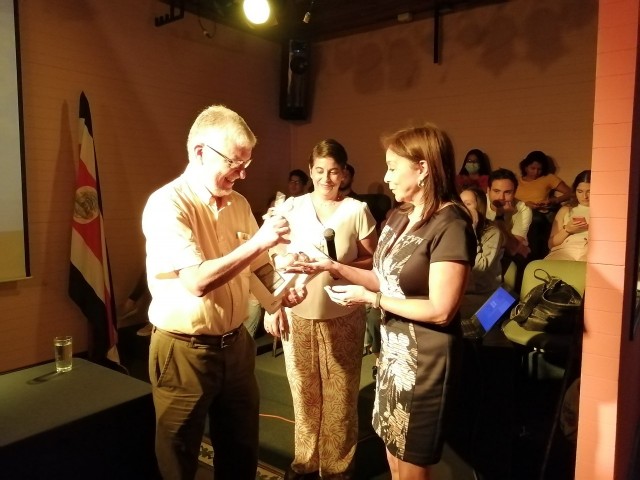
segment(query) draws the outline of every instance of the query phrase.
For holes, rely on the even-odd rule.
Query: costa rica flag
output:
[[[107,247],[104,231],[103,210],[89,103],[83,91],[80,96],[79,109],[79,123],[80,133],[79,156],[72,224],[69,287],[69,296],[79,307],[89,322],[91,329],[91,338],[89,344],[89,358],[99,363],[119,362],[117,347],[117,326],[116,313]]]

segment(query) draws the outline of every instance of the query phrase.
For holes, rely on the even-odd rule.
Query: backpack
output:
[[[564,334],[573,333],[582,303],[582,297],[573,287],[559,278],[552,276],[543,269],[536,269],[533,276],[543,282],[530,290],[522,301],[517,304],[510,314],[510,318],[515,321],[523,328],[530,331],[543,331],[549,333]]]

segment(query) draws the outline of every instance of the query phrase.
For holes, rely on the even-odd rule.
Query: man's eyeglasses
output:
[[[229,168],[239,168],[241,167],[246,169],[251,164],[252,160],[251,158],[245,161],[241,160],[234,160],[225,155],[207,144],[202,144],[213,151],[222,157]]]

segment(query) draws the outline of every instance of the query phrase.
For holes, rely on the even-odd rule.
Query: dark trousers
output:
[[[556,212],[541,212],[533,209],[532,216],[532,222],[529,228],[527,238],[531,252],[527,257],[527,262],[543,258],[549,253],[548,242],[555,213]]]
[[[241,328],[235,343],[223,348],[178,340],[156,330],[152,334],[149,359],[149,371],[156,414],[156,453],[160,472],[165,480],[194,479],[197,469],[199,452],[207,415],[210,423],[210,433],[214,454],[214,474],[216,480],[254,480],[257,468],[258,454],[259,394],[254,372],[255,362],[255,343],[245,328]]]

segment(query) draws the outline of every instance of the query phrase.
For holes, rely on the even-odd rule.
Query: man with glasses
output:
[[[183,174],[151,195],[144,210],[142,224],[146,239],[148,284],[152,297],[148,317],[154,326],[150,344],[149,371],[156,414],[156,453],[161,475],[166,479],[193,479],[196,473],[200,446],[207,416],[214,454],[215,479],[254,480],[257,468],[259,395],[254,373],[255,343],[242,324],[247,310],[251,265],[264,263],[269,248],[286,241],[284,237],[290,232],[288,222],[281,216],[269,216],[259,229],[247,200],[233,189],[235,182],[245,178],[256,138],[241,116],[225,107],[216,105],[207,108],[197,117],[191,128],[187,142],[189,162]],[[290,290],[283,300],[289,307],[302,300],[305,291]]]
[[[295,169],[289,172],[288,189],[289,196],[295,197],[300,196],[306,193],[306,190],[309,179],[308,175],[303,171],[299,169]]]

